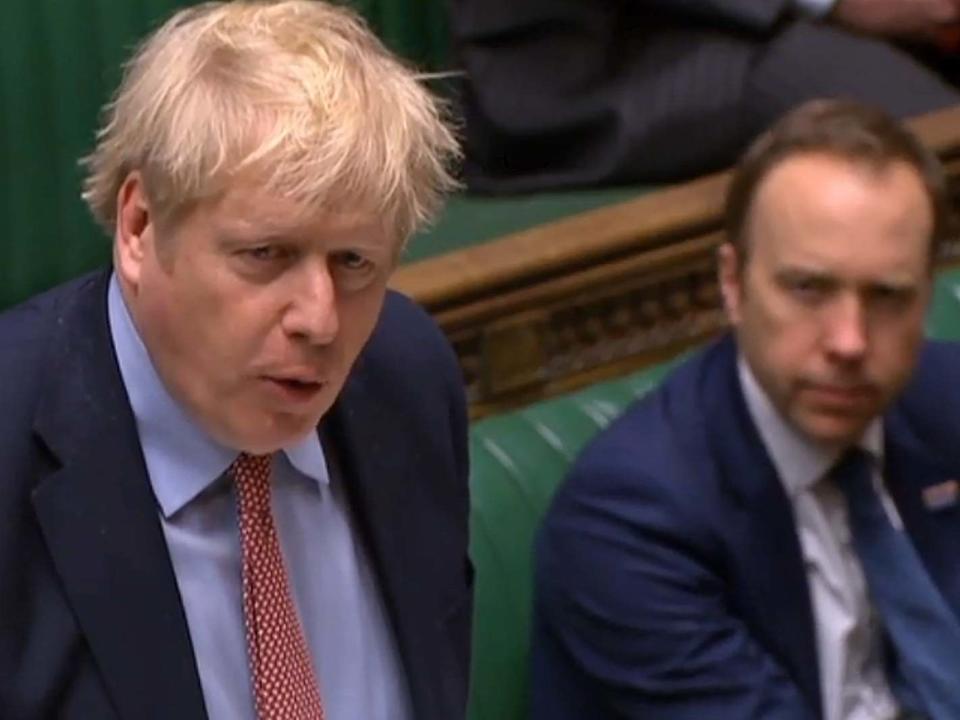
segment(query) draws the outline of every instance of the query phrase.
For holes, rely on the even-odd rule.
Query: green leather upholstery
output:
[[[584,444],[635,400],[657,384],[670,366],[663,365],[611,382],[596,385],[579,392],[475,423],[471,432],[471,554],[476,568],[475,611],[470,720],[506,720],[525,717],[527,694],[527,662],[531,588],[530,550],[536,526],[565,471]]]
[[[655,386],[671,366],[667,364],[586,388],[579,392],[536,404],[511,413],[479,421],[471,428],[471,551],[476,570],[476,583],[470,720],[519,720],[526,717],[528,644],[531,603],[531,550],[534,533],[553,493],[580,449],[636,398]],[[928,319],[928,335],[941,339],[960,340],[960,268],[940,273]]]
[[[403,262],[413,262],[482,243],[505,234],[516,232],[578,213],[629,200],[651,191],[651,187],[638,186],[627,188],[614,188],[543,193],[511,197],[487,197],[462,194],[452,197],[435,224],[412,238],[404,254]]]
[[[927,334],[931,337],[944,340],[960,341],[960,267],[941,271],[938,275],[927,320]]]

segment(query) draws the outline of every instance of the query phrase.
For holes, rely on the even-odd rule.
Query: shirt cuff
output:
[[[808,17],[819,19],[826,17],[833,9],[839,0],[793,0],[795,6],[800,13]]]

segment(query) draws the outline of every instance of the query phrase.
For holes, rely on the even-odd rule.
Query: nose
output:
[[[317,345],[330,344],[337,336],[339,329],[338,303],[336,287],[325,258],[319,258],[315,262],[305,263],[300,272],[293,280],[293,299],[288,305],[282,319],[282,325],[286,335]]]
[[[836,359],[851,362],[859,361],[866,354],[868,339],[865,310],[861,299],[852,294],[841,298],[827,310],[828,314],[825,320],[825,341],[827,352]]]

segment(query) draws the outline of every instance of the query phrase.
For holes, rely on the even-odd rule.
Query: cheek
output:
[[[775,312],[776,308],[765,305],[761,307],[754,306],[744,312],[744,321],[738,334],[744,352],[757,378],[774,401],[782,409],[791,405],[799,382],[807,377],[818,373],[817,366],[820,360],[817,323],[811,318],[804,318]]]
[[[193,323],[196,315],[186,311],[182,290],[178,279],[159,273],[144,272],[141,277],[141,283],[137,298],[138,314],[142,322],[141,332],[155,354],[178,359],[189,353],[190,345],[189,338],[194,334]]]
[[[765,358],[767,364],[785,368],[795,365],[815,351],[817,346],[819,333],[816,318],[790,308],[784,303],[772,299],[761,303],[745,303],[743,315],[743,333],[748,334],[755,353]]]
[[[206,336],[208,350],[203,353],[200,359],[205,373],[226,389],[230,385],[249,380],[250,376],[258,374],[265,366],[290,358],[289,345],[284,336],[279,322],[269,309],[250,302],[239,302],[213,313],[204,318],[204,327],[198,330],[198,336]]]
[[[260,352],[268,334],[270,323],[265,320],[268,313],[257,302],[258,298],[231,293],[225,288],[202,282],[185,282],[165,296],[159,298],[171,352],[177,354],[182,366],[189,368],[193,377],[191,384],[210,387],[216,386],[223,390],[223,386],[238,374],[243,372],[250,360]]]
[[[923,338],[923,322],[922,317],[908,319],[902,323],[882,325],[874,331],[872,347],[872,364],[883,377],[895,378],[908,375],[914,366]]]

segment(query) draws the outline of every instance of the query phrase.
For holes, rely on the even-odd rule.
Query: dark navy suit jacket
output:
[[[808,585],[791,505],[747,411],[737,376],[735,343],[728,337],[695,356],[599,436],[582,455],[552,504],[538,538],[533,653],[532,717],[538,720],[633,718],[640,720],[814,720],[822,717],[814,622]],[[885,418],[885,475],[892,496],[926,567],[954,610],[960,614],[960,506],[930,510],[923,500],[923,489],[960,476],[960,346],[927,344],[911,386]]]
[[[129,405],[112,348],[106,313],[107,272],[76,280],[0,316],[0,602],[0,716],[5,720],[76,719],[201,720],[206,714],[186,621]],[[446,720],[464,715],[471,613],[470,570],[467,558],[467,475],[466,418],[461,379],[452,352],[425,313],[403,297],[390,292],[377,327],[333,409],[323,421],[340,459],[353,512],[379,581],[410,688],[415,718]]]

